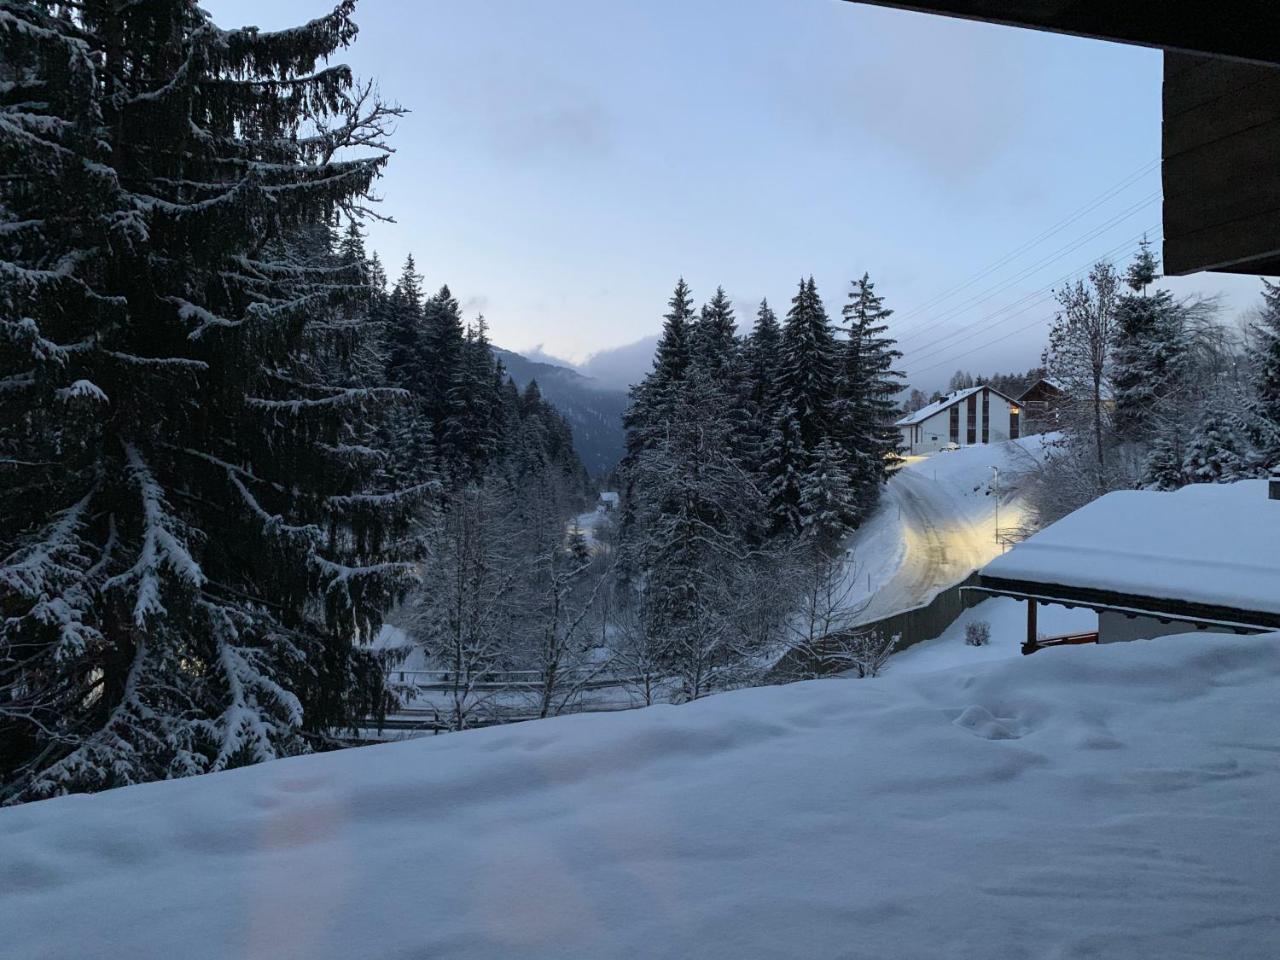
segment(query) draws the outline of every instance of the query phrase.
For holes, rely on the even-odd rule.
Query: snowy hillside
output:
[[[566,718],[265,764],[227,773],[36,803],[0,811],[0,953],[17,958],[300,958],[822,958],[1273,958],[1280,939],[1280,834],[1275,706],[1280,700],[1280,637],[1196,636],[1047,651],[1033,657],[865,681],[831,680],[726,694],[685,706]]]

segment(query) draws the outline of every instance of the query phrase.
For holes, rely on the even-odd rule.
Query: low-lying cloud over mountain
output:
[[[597,352],[589,356],[585,362],[576,366],[580,372],[603,384],[624,390],[643,379],[652,367],[653,356],[659,337],[654,335],[626,345]]]

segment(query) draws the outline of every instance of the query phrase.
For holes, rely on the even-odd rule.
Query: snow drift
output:
[[[1045,651],[1033,657],[867,681],[827,680],[723,695],[685,706],[572,717],[277,762],[233,772],[41,802],[0,812],[0,954],[25,958],[306,958],[913,957],[1273,957],[1280,938],[1280,736],[1280,638],[1191,635],[1129,644]]]

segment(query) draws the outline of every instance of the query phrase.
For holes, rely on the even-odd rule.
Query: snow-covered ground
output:
[[[868,622],[926,604],[940,591],[957,583],[1001,553],[996,537],[996,502],[993,467],[1000,468],[999,525],[1001,530],[1023,525],[1026,509],[1017,492],[1017,477],[1035,467],[1042,457],[1046,436],[1036,435],[1014,441],[966,447],[957,451],[912,458],[890,478],[876,513],[856,532],[849,545],[853,554],[851,604],[867,604],[858,621]]]
[[[1009,598],[993,597],[965,611],[939,637],[919,643],[890,657],[887,669],[897,675],[905,673],[920,673],[965,666],[988,661],[1023,657],[1020,646],[1026,637],[1026,603]],[[1092,632],[1097,630],[1097,612],[1082,608],[1072,608],[1051,604],[1043,604],[1038,607],[1037,618],[1038,633],[1048,636]],[[968,623],[985,621],[990,626],[990,642],[978,647],[966,645],[965,630]]]
[[[918,674],[893,670],[878,680],[827,680],[720,695],[686,706],[570,717],[269,763],[254,768],[0,810],[0,954],[17,958],[121,958],[135,960],[421,958],[1010,958],[1274,958],[1280,941],[1280,759],[1275,707],[1280,700],[1280,635],[1235,637],[1199,634],[1126,644],[1050,649],[1029,657]]]

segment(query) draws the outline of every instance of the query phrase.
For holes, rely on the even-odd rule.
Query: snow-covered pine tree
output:
[[[707,370],[715,380],[731,380],[737,377],[739,344],[736,333],[736,321],[732,305],[722,287],[717,287],[713,298],[702,308],[698,322],[694,325],[690,351],[692,361]]]
[[[386,439],[392,472],[403,484],[425,483],[436,476],[437,466],[434,431],[426,406],[430,366],[426,354],[426,337],[423,317],[422,278],[417,271],[413,256],[409,253],[391,293],[375,300],[383,319],[383,351],[386,367],[385,378],[389,385],[405,391],[406,397],[390,411],[386,425]]]
[[[656,347],[653,367],[641,383],[631,388],[630,405],[623,419],[627,434],[627,455],[629,459],[653,444],[668,420],[690,364],[691,356],[691,338],[694,316],[691,291],[681,276],[669,301],[662,334]]]
[[[742,349],[746,395],[753,413],[766,422],[771,421],[776,413],[773,403],[781,342],[781,329],[774,313],[765,299],[760,304],[751,334],[747,337]]]
[[[474,324],[468,326],[463,356],[465,373],[463,386],[465,431],[461,440],[474,476],[480,476],[495,461],[500,447],[502,424],[500,388],[505,372],[501,360],[496,357],[488,337],[488,325],[483,315],[479,315]]]
[[[417,271],[413,255],[409,253],[389,297],[386,337],[387,371],[388,379],[397,386],[416,394],[425,395],[428,368],[425,358],[425,336],[423,316],[422,277]]]
[[[320,63],[355,37],[351,0],[304,26],[276,33],[217,29],[193,0],[86,1],[74,4],[3,3],[0,26],[0,393],[0,702],[0,794],[9,801],[215,770],[307,749],[306,731],[321,735],[381,706],[378,665],[358,648],[410,571],[396,557],[396,528],[409,498],[371,488],[369,458],[348,455],[361,438],[353,425],[395,394],[386,389],[313,381],[305,352],[314,318],[328,325],[367,290],[336,261],[302,249],[305,230],[343,209],[359,214],[386,154],[379,141],[387,109],[354,95],[349,69]],[[374,149],[364,157],[335,158],[357,142]]]
[[[1259,349],[1253,365],[1253,396],[1249,409],[1249,434],[1255,446],[1261,465],[1274,469],[1280,466],[1280,285],[1263,280],[1263,305],[1254,328]]]
[[[1176,399],[1188,372],[1190,346],[1181,322],[1181,311],[1168,290],[1160,290],[1148,295],[1148,288],[1158,278],[1158,263],[1145,237],[1137,254],[1124,275],[1130,290],[1117,298],[1111,360],[1111,379],[1114,399],[1112,422],[1117,438],[1124,441],[1146,441],[1158,429],[1166,406]]]
[[[844,465],[845,453],[832,439],[823,439],[815,450],[800,493],[800,513],[803,530],[813,547],[824,555],[830,556],[837,552],[844,537],[858,513],[853,483]]]
[[[812,277],[801,283],[783,326],[778,367],[778,393],[780,402],[792,406],[801,442],[806,451],[813,451],[823,439],[834,435],[833,409],[838,361],[838,351],[830,323]]]
[[[1188,445],[1183,464],[1183,474],[1186,483],[1229,483],[1250,476],[1247,443],[1238,424],[1232,415],[1210,409],[1204,414]]]
[[[740,368],[739,401],[740,406],[739,455],[743,464],[762,486],[768,486],[764,470],[765,451],[778,414],[775,389],[781,330],[775,315],[766,300],[761,300],[752,332],[743,340],[740,349]]]
[[[770,511],[776,530],[798,533],[803,519],[800,500],[817,446],[836,434],[836,385],[838,350],[824,306],[811,277],[801,281],[782,329],[776,384],[778,418],[766,444],[764,469],[770,497]]]
[[[736,613],[757,598],[744,585],[752,570],[753,553],[747,535],[764,508],[752,479],[730,454],[734,426],[722,405],[722,395],[703,370],[694,370],[674,395],[666,428],[626,466],[635,521],[626,535],[639,568],[637,607],[644,610],[646,635],[659,641],[660,661],[669,673],[681,678],[684,698],[692,700],[735,681],[749,658],[743,634],[736,624]]]
[[[766,495],[767,531],[770,535],[796,535],[804,528],[804,516],[801,510],[802,495],[806,485],[811,464],[811,458],[803,443],[795,408],[789,403],[779,409],[765,436],[761,456],[761,475]]]
[[[459,303],[445,284],[436,294],[426,300],[423,307],[425,384],[424,402],[426,412],[432,422],[436,441],[436,450],[445,473],[461,478],[469,473],[469,453],[466,443],[466,336]]]
[[[887,336],[887,321],[893,312],[883,306],[883,298],[876,294],[867,273],[854,283],[842,312],[847,328],[837,380],[840,439],[855,469],[851,480],[856,492],[853,519],[855,523],[868,516],[878,502],[880,490],[888,475],[889,459],[898,452],[900,436],[893,424],[897,416],[897,396],[904,388],[903,373],[893,368],[902,355],[893,339]]]
[[[1139,483],[1145,489],[1168,491],[1179,489],[1186,481],[1183,469],[1185,455],[1179,442],[1179,438],[1176,434],[1172,436],[1160,435],[1153,443],[1144,463]]]

